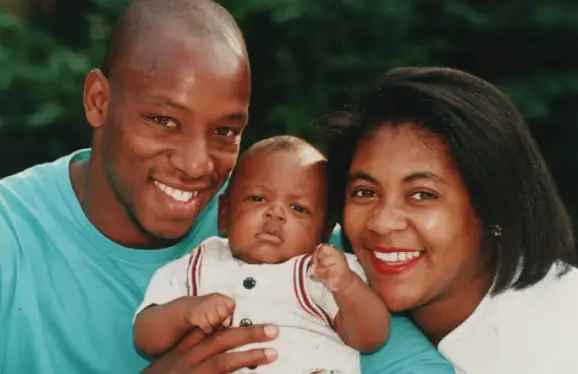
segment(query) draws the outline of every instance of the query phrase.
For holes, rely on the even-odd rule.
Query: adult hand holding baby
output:
[[[144,370],[141,374],[220,374],[229,373],[242,368],[252,366],[259,366],[271,363],[277,358],[277,351],[266,348],[235,352],[227,352],[233,349],[249,344],[274,340],[278,335],[278,328],[272,325],[252,325],[252,326],[229,328],[225,329],[221,328],[207,336],[200,328],[196,328],[183,339],[177,346],[154,362],[151,366]]]

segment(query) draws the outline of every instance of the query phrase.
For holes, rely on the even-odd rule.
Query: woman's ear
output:
[[[218,205],[218,220],[217,224],[219,233],[221,236],[226,237],[228,229],[229,213],[229,201],[228,197],[226,193],[219,196]]]

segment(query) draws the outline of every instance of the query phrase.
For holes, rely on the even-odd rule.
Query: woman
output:
[[[463,72],[445,68],[401,68],[381,76],[358,109],[325,118],[323,122],[331,137],[328,153],[335,180],[332,186],[344,186],[337,193],[345,245],[358,256],[372,286],[390,310],[407,313],[445,357],[453,363],[459,373],[479,374],[578,373],[578,272],[575,266],[575,245],[570,220],[543,159],[520,114],[506,97],[490,84]]]

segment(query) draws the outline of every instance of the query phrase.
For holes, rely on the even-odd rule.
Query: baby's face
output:
[[[300,254],[312,252],[321,241],[328,228],[326,220],[327,203],[325,159],[314,148],[300,147],[296,149],[267,151],[258,151],[243,158],[238,165],[237,173],[228,198],[223,197],[221,201],[219,223],[221,231],[227,235],[232,250],[235,256],[248,263],[280,263]]]

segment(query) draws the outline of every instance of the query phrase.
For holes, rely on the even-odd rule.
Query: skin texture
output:
[[[412,124],[402,124],[398,126],[381,127],[360,143],[350,168],[344,213],[344,230],[366,273],[371,286],[391,311],[410,311],[415,321],[435,344],[471,314],[490,287],[493,271],[485,267],[481,246],[482,229],[460,176],[442,141]],[[385,274],[380,270],[373,253],[386,248],[398,248],[421,252],[421,256],[414,266],[398,274]]]
[[[251,151],[240,160],[228,197],[221,197],[220,228],[228,237],[233,254],[245,262],[255,264],[274,264],[284,262],[300,254],[312,253],[314,274],[332,293],[340,309],[333,321],[334,327],[344,342],[361,351],[370,352],[382,346],[389,336],[390,322],[388,313],[381,301],[350,268],[343,252],[334,247],[318,243],[327,238],[328,227],[326,209],[326,192],[325,159],[318,151],[307,145],[272,151],[265,148]],[[148,354],[156,355],[173,346],[191,327],[199,327],[207,333],[223,326],[228,326],[235,309],[235,301],[223,294],[211,294],[200,296],[185,296],[162,305],[153,305],[145,309],[137,316],[134,327],[134,340],[137,347]]]
[[[130,248],[150,249],[163,248],[177,243],[191,228],[199,213],[222,186],[236,162],[241,135],[247,123],[250,94],[250,75],[248,57],[238,44],[229,45],[221,38],[199,37],[191,34],[187,28],[177,22],[163,22],[161,27],[156,27],[158,19],[150,24],[146,31],[136,36],[124,50],[111,76],[106,77],[96,68],[86,76],[83,99],[86,118],[94,130],[91,160],[73,163],[70,170],[73,187],[85,213],[93,225],[112,241]],[[255,349],[245,352],[225,353],[236,347],[257,342],[265,342],[276,338],[278,331],[275,326],[256,325],[216,332],[207,336],[198,328],[192,329],[175,348],[165,354],[146,369],[145,373],[227,373],[244,367],[265,365],[277,359],[275,350]],[[175,201],[155,185],[155,181],[183,190],[199,192],[198,196],[187,204]]]
[[[253,349],[242,352],[235,352],[223,353],[231,349],[251,343],[269,341],[275,339],[279,333],[277,327],[273,326],[254,325],[240,328],[223,330],[207,338],[201,329],[196,329],[180,342],[178,346],[141,373],[146,374],[153,374],[157,373],[170,374],[225,374],[249,366],[261,366],[274,361],[277,357],[277,351],[270,349]]]
[[[200,212],[221,187],[235,164],[238,155],[240,136],[247,123],[250,92],[248,59],[218,40],[192,37],[186,38],[179,37],[184,31],[178,23],[154,30],[133,45],[115,71],[113,78],[107,79],[97,70],[90,71],[85,83],[84,102],[87,119],[94,129],[93,151],[90,163],[75,163],[71,171],[74,188],[89,219],[102,233],[117,243],[134,248],[161,248],[175,243],[188,232]],[[155,182],[159,182],[176,189],[199,193],[187,203],[178,202],[159,189]]]
[[[247,263],[280,263],[298,255],[312,252],[321,241],[326,240],[329,231],[326,216],[327,209],[325,159],[320,153],[311,147],[300,147],[296,149],[280,150],[272,152],[258,150],[242,158],[239,163],[235,180],[229,192],[229,197],[223,195],[220,200],[219,230],[228,237],[233,254]]]

